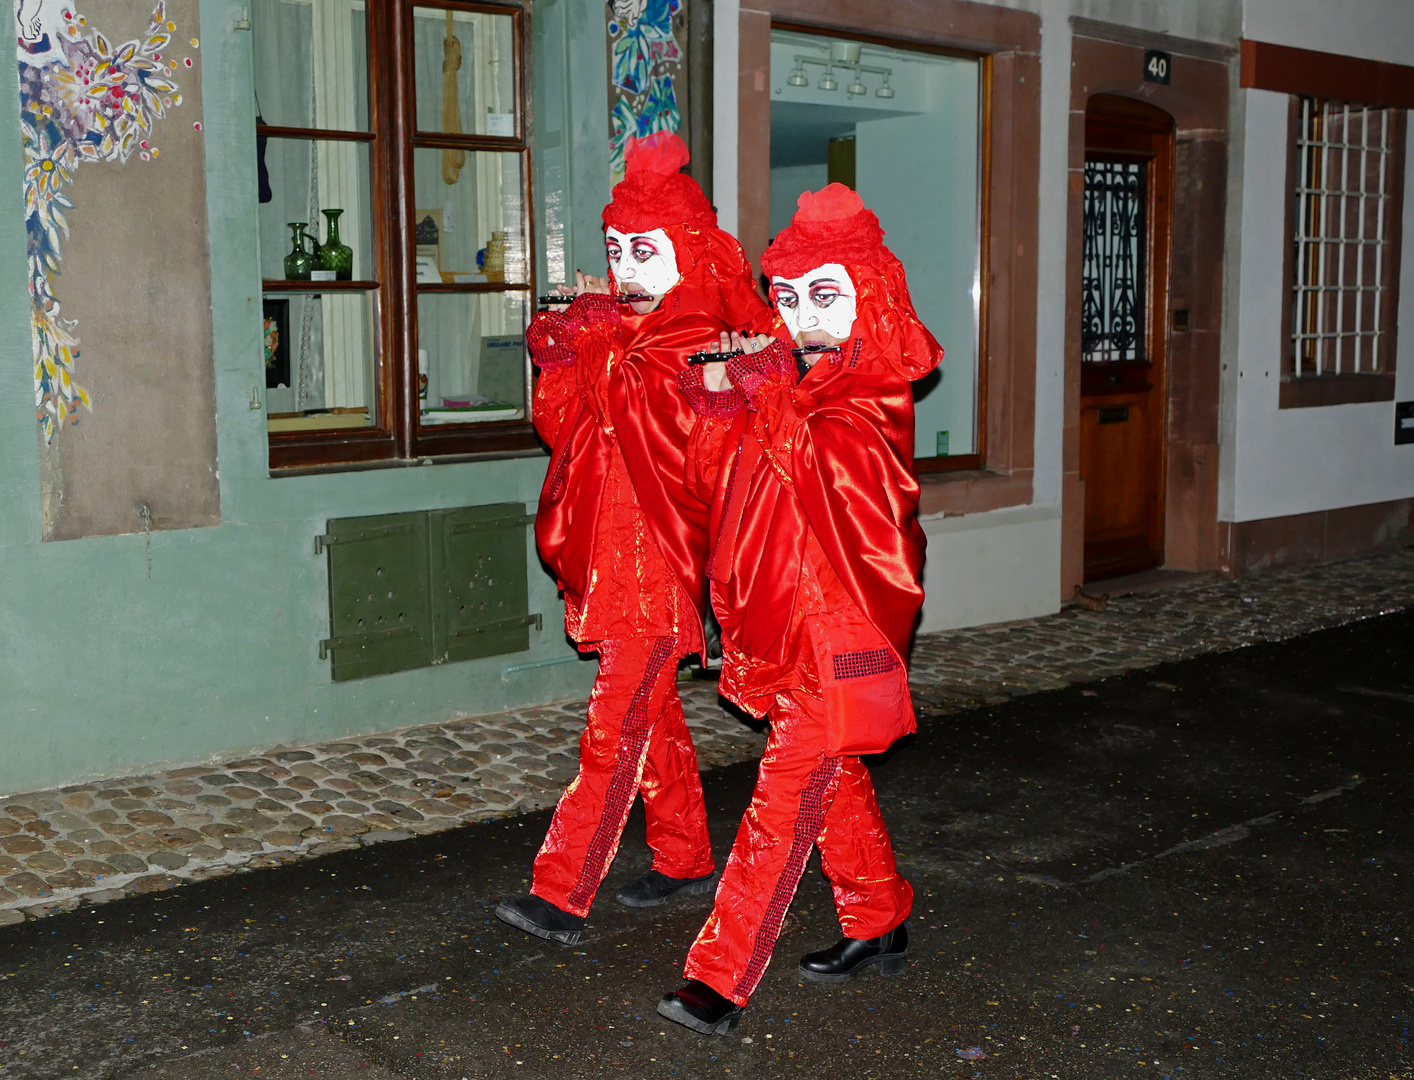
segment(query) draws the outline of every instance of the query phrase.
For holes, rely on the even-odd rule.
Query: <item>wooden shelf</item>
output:
[[[446,283],[429,283],[418,283],[416,287],[418,292],[437,293],[500,292],[528,292],[531,286],[527,283],[490,282]]]
[[[257,134],[272,138],[290,138],[329,141],[349,141],[372,142],[376,136],[371,132],[364,132],[329,129],[320,129],[257,124],[256,128]]]
[[[369,291],[379,289],[380,283],[376,281],[316,281],[263,279],[261,289],[265,292],[327,292],[350,291]]]

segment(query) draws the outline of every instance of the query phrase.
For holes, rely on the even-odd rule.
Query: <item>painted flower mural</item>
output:
[[[79,404],[91,408],[90,396],[75,380],[79,342],[74,321],[63,319],[53,280],[60,272],[63,242],[69,235],[67,212],[75,206],[65,191],[84,162],[126,163],[135,152],[145,162],[160,155],[151,141],[154,123],[183,102],[172,70],[192,63],[167,56],[177,26],[166,18],[166,2],[158,3],[152,13],[145,38],[117,44],[88,24],[68,0],[18,0],[15,7],[19,69],[21,125],[25,157],[24,186],[36,408],[46,441],[51,441],[64,419],[76,422]]]
[[[662,130],[677,131],[682,121],[674,79],[683,75],[683,54],[673,31],[673,17],[681,10],[685,0],[608,0],[609,15],[608,32],[610,41],[613,100],[611,104],[611,173],[616,180],[624,174],[624,153],[629,138],[645,136]]]

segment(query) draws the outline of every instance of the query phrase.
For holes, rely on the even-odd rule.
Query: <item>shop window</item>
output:
[[[837,181],[858,190],[866,206],[878,213],[889,246],[906,266],[912,300],[922,320],[946,351],[939,370],[915,384],[915,444],[919,471],[978,467],[984,459],[983,375],[986,271],[983,258],[987,86],[991,63],[987,57],[941,50],[907,49],[777,26],[771,34],[770,231],[772,237],[788,224],[800,192]]]
[[[517,4],[412,3],[407,0],[255,0],[252,6],[260,190],[259,225],[264,318],[265,396],[272,468],[314,467],[533,447],[524,334],[533,288],[529,259],[529,154],[523,93],[525,14]]]
[[[1294,97],[1291,105],[1288,193],[1287,308],[1281,402],[1284,408],[1392,398],[1404,145],[1404,110],[1310,97]]]

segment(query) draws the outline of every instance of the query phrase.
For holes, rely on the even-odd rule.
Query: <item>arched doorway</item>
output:
[[[1167,112],[1146,103],[1112,94],[1096,94],[1088,100],[1085,115],[1080,333],[1079,473],[1084,485],[1084,580],[1088,582],[1152,569],[1164,563],[1166,415],[1169,329],[1167,320],[1173,222],[1174,120]]]

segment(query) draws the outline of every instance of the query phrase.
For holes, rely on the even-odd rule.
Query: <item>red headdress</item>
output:
[[[875,214],[866,208],[858,194],[840,183],[831,183],[818,192],[806,191],[799,196],[797,213],[761,256],[761,268],[766,275],[795,278],[829,262],[847,267],[857,291],[857,314],[852,336],[865,338],[891,366],[912,381],[930,372],[942,358],[943,350],[919,319],[911,302],[903,266],[883,242],[884,233]]]
[[[612,201],[603,209],[604,224],[625,232],[642,232],[674,225],[686,225],[712,229],[717,223],[715,212],[696,181],[679,170],[689,162],[689,151],[683,140],[675,133],[664,131],[641,138],[630,138],[627,149],[625,179],[613,188]]]
[[[625,179],[613,188],[612,199],[602,213],[604,224],[626,233],[663,229],[673,243],[681,281],[669,295],[674,297],[669,310],[685,307],[711,312],[730,325],[753,333],[770,326],[770,313],[756,292],[751,268],[737,240],[718,228],[715,211],[695,180],[679,171],[690,159],[687,145],[677,134],[665,131],[628,141]]]

